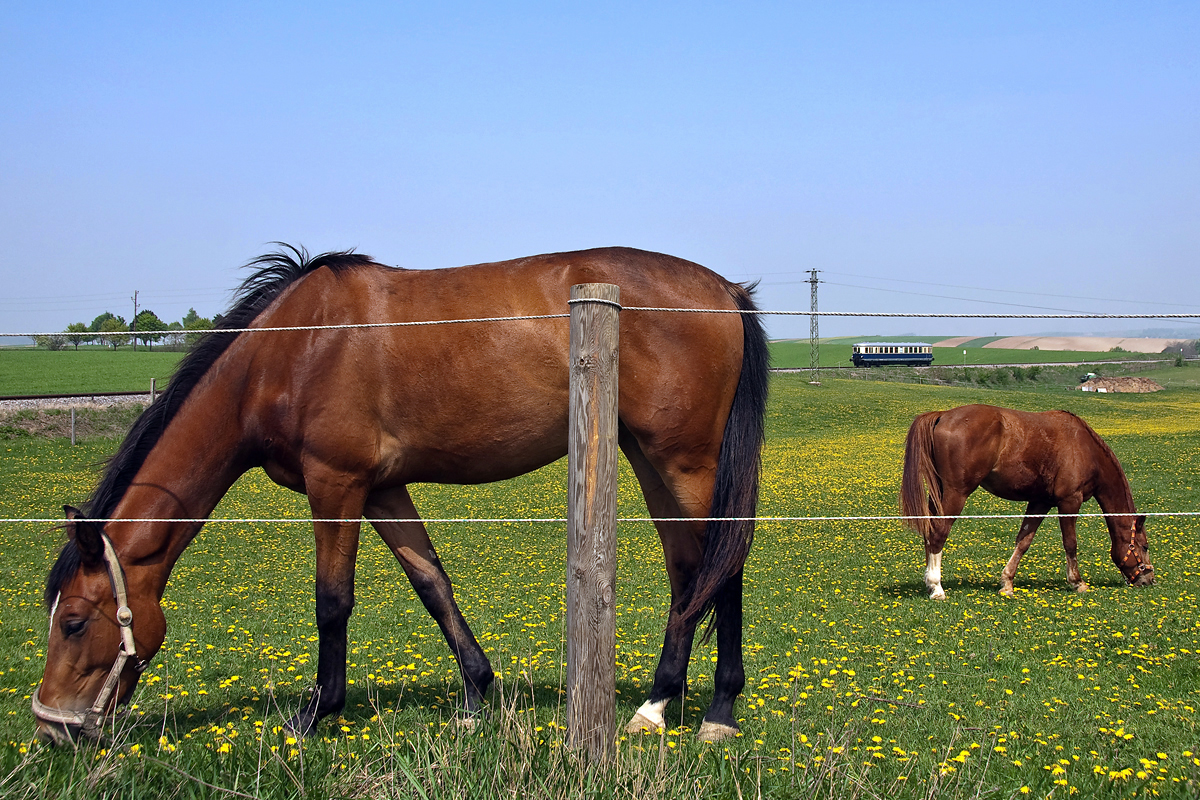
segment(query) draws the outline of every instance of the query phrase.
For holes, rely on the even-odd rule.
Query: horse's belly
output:
[[[1053,501],[1052,492],[1037,476],[1028,474],[1020,475],[992,473],[980,485],[983,489],[1004,500],[1027,502],[1032,501]]]
[[[387,482],[412,483],[422,482],[457,484],[477,484],[509,479],[538,469],[567,455],[567,431],[564,425],[529,425],[517,435],[485,425],[475,426],[464,423],[474,435],[409,441],[383,459],[383,472],[387,474]]]

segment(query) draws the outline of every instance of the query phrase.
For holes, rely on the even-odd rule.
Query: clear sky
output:
[[[133,296],[168,322],[194,307],[205,317],[223,310],[246,262],[279,239],[317,251],[356,248],[386,263],[423,269],[614,244],[673,253],[739,280],[759,279],[762,308],[807,310],[806,269],[820,269],[822,310],[953,312],[1200,312],[1200,3],[1090,2],[977,3],[335,3],[4,3],[0,37],[0,331],[58,330],[108,310],[131,317]],[[1131,322],[824,320],[823,335],[966,334],[1173,329],[1200,335],[1200,323]],[[772,336],[808,336],[808,318],[771,318]]]

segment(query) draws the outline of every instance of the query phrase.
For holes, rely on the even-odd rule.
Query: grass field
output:
[[[78,350],[47,351],[29,348],[0,348],[0,395],[49,394],[148,390],[151,378],[155,378],[160,389],[164,386],[183,353],[176,352],[121,349],[116,351],[95,347]],[[1109,361],[1141,362],[1157,357],[1144,354],[1053,351],[1001,350],[968,347],[967,365],[1084,362]],[[808,340],[783,340],[771,343],[772,365],[777,368],[803,368],[809,366],[810,358]],[[839,342],[821,344],[820,361],[822,367],[850,367],[851,344]],[[963,366],[962,350],[958,348],[935,348],[935,365],[949,367]]]
[[[977,345],[990,339],[977,339],[964,348],[933,347],[934,365],[950,367],[979,365],[1052,363],[1118,361],[1141,361],[1169,358],[1163,355],[1142,353],[995,349]],[[779,340],[771,343],[772,366],[776,368],[806,368],[810,366],[810,345],[808,340]],[[837,340],[830,342],[821,342],[819,347],[820,367],[850,367],[853,342],[846,340]],[[905,341],[938,341],[938,338],[916,337]],[[892,337],[889,341],[900,341],[901,337]],[[964,360],[963,349],[967,352]]]
[[[61,539],[42,524],[1,524],[4,604],[0,605],[0,726],[0,795],[19,797],[490,797],[533,796],[898,797],[1193,796],[1200,791],[1200,613],[1200,526],[1194,517],[1161,517],[1147,524],[1158,585],[1130,590],[1108,558],[1108,536],[1097,518],[1081,521],[1079,561],[1092,592],[1078,596],[1067,587],[1057,530],[1049,521],[1022,564],[1013,600],[998,596],[998,575],[1011,550],[1016,521],[961,520],[950,535],[944,567],[945,603],[925,599],[922,550],[916,535],[889,521],[763,522],[747,567],[745,647],[749,683],[737,707],[744,734],[714,747],[693,737],[711,692],[713,646],[696,646],[689,699],[670,708],[666,735],[622,738],[614,766],[588,771],[560,744],[564,538],[561,525],[437,524],[430,527],[465,614],[501,677],[486,719],[471,733],[455,725],[453,712],[462,684],[440,634],[378,538],[364,531],[351,629],[349,707],[315,739],[296,743],[279,728],[313,678],[315,652],[311,534],[306,525],[209,524],[180,561],[163,601],[171,630],[142,682],[133,716],[112,740],[73,752],[30,745],[29,695],[43,669],[46,619],[39,592]],[[1091,395],[836,381],[814,388],[799,374],[773,378],[761,516],[894,515],[904,433],[916,412],[979,401],[1029,409],[1068,408],[1087,418],[1122,457],[1142,512],[1200,510],[1200,391],[1177,389],[1150,395]],[[620,530],[618,581],[618,719],[629,718],[651,682],[668,601],[657,537],[647,524],[625,523]],[[96,438],[72,449],[65,441],[27,438],[0,443],[0,517],[59,517],[62,502],[81,503],[95,479],[90,466],[113,450],[116,441]],[[426,517],[565,516],[565,465],[561,462],[517,481],[478,487],[414,486],[416,503]],[[304,498],[277,489],[257,470],[236,484],[213,517],[304,517]],[[978,494],[965,513],[1019,513],[1020,506]],[[627,473],[619,497],[622,517],[645,513]]]
[[[160,389],[165,386],[178,361],[183,356],[182,352],[150,351],[144,348],[134,351],[127,347],[118,350],[90,348],[53,351],[34,349],[0,348],[0,395],[57,394],[130,391],[149,391],[152,377]]]

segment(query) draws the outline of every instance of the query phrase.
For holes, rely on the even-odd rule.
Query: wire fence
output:
[[[761,310],[760,310],[618,306],[623,312],[660,312],[749,315],[762,316],[810,316],[880,318],[950,319],[1064,319],[1087,320],[1142,319],[1149,320],[1182,319],[1200,319],[1200,313],[1160,313],[1144,314],[1122,313],[1106,314],[1086,313],[1027,314],[891,312]],[[199,329],[193,330],[147,332],[147,335],[193,335],[283,332],[412,327],[438,325],[560,319],[570,318],[568,313],[523,315],[437,320],[353,323],[329,325]],[[57,332],[28,332],[0,333],[0,338],[13,337],[29,338],[50,337],[79,338],[130,338],[138,335],[138,331],[88,332]]]
[[[1050,313],[1028,314],[820,311],[716,309],[695,308],[623,306],[604,300],[624,312],[653,312],[719,314],[740,314],[762,316],[804,316],[945,319],[1065,319],[1088,320],[1124,319],[1200,319],[1200,313],[1105,314],[1093,313]],[[316,523],[351,524],[363,522],[385,524],[419,523],[434,524],[567,524],[567,518],[448,518],[426,519],[394,518],[351,518],[339,519],[297,517],[287,518],[127,518],[120,522],[204,524],[309,524]],[[570,313],[518,315],[438,320],[351,323],[330,325],[228,328],[169,332],[200,335],[396,328],[441,325],[567,319]],[[920,519],[1024,519],[1024,514],[900,516],[892,515],[754,517],[722,518],[664,518],[638,517],[618,518],[617,523],[748,521],[756,523],[886,521],[904,522]],[[137,335],[137,331],[99,332],[0,333],[0,337],[123,337],[127,339]],[[65,518],[0,518],[0,523],[20,523],[62,525],[69,521]],[[1107,513],[1086,513],[1045,515],[1078,518],[1140,516],[1137,512]],[[1197,511],[1147,512],[1146,517],[1200,517]]]

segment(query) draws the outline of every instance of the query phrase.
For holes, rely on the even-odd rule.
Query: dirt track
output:
[[[1166,347],[1179,344],[1178,339],[1154,338],[1133,338],[1078,336],[1014,336],[1004,338],[985,344],[983,348],[1029,350],[1035,347],[1041,350],[1094,352],[1107,352],[1118,346],[1127,352],[1148,353],[1161,353]],[[958,347],[979,337],[954,337],[934,343],[933,347]]]

